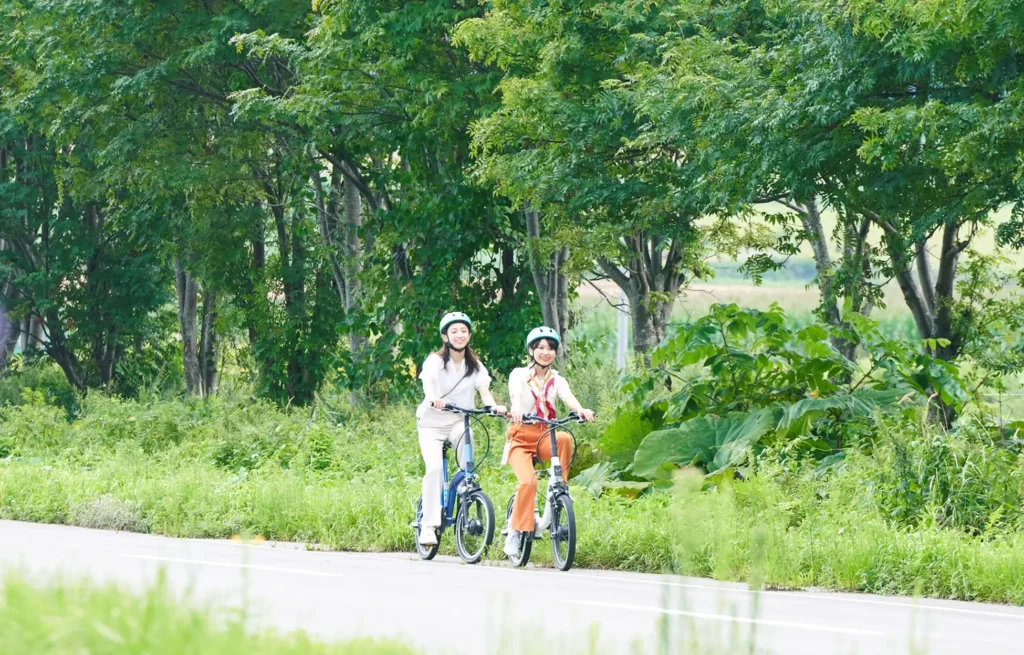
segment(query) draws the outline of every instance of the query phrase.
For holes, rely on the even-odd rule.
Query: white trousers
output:
[[[421,522],[421,528],[435,528],[441,526],[441,492],[443,484],[442,459],[442,451],[444,443],[449,443],[453,448],[460,468],[464,463],[464,456],[462,445],[465,429],[462,420],[452,427],[444,426],[436,427],[418,426],[419,443],[425,466],[425,472],[422,482],[423,515]]]

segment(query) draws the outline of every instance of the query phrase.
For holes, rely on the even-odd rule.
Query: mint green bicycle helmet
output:
[[[526,340],[527,349],[529,349],[538,341],[542,339],[552,339],[559,347],[561,344],[561,340],[556,330],[546,326],[542,326],[533,329],[529,333]]]
[[[452,312],[445,315],[440,322],[439,331],[441,335],[446,334],[446,330],[453,324],[458,323],[463,323],[472,331],[472,322],[469,316],[461,312]]]

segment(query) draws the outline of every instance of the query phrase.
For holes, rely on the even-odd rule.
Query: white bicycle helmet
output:
[[[472,322],[469,316],[461,312],[452,312],[445,315],[440,322],[439,331],[441,335],[445,334],[448,327],[455,323],[463,323],[472,331]]]
[[[556,330],[546,326],[541,326],[530,331],[526,340],[527,349],[530,349],[535,343],[541,339],[552,339],[557,345],[561,346],[561,340]]]

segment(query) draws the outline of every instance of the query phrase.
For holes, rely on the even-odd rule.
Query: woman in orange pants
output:
[[[513,370],[509,377],[511,423],[507,434],[506,459],[516,474],[518,485],[504,551],[511,558],[518,554],[520,533],[535,530],[534,514],[537,486],[532,457],[545,461],[552,459],[550,440],[547,435],[548,426],[541,424],[526,425],[522,423],[523,415],[534,413],[546,419],[556,418],[554,403],[556,398],[587,421],[594,421],[594,413],[582,406],[572,393],[567,381],[551,368],[560,345],[560,337],[556,331],[547,327],[540,327],[531,331],[527,338],[527,347],[530,357],[530,366]],[[572,443],[568,433],[558,432],[556,436],[557,455],[561,463],[564,480],[568,480]]]

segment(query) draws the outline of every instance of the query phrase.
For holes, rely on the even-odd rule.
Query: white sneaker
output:
[[[515,558],[519,556],[520,552],[520,532],[510,528],[506,538],[503,550],[506,555],[511,558]]]
[[[425,546],[432,546],[438,544],[434,528],[421,528],[419,539],[419,544]]]

